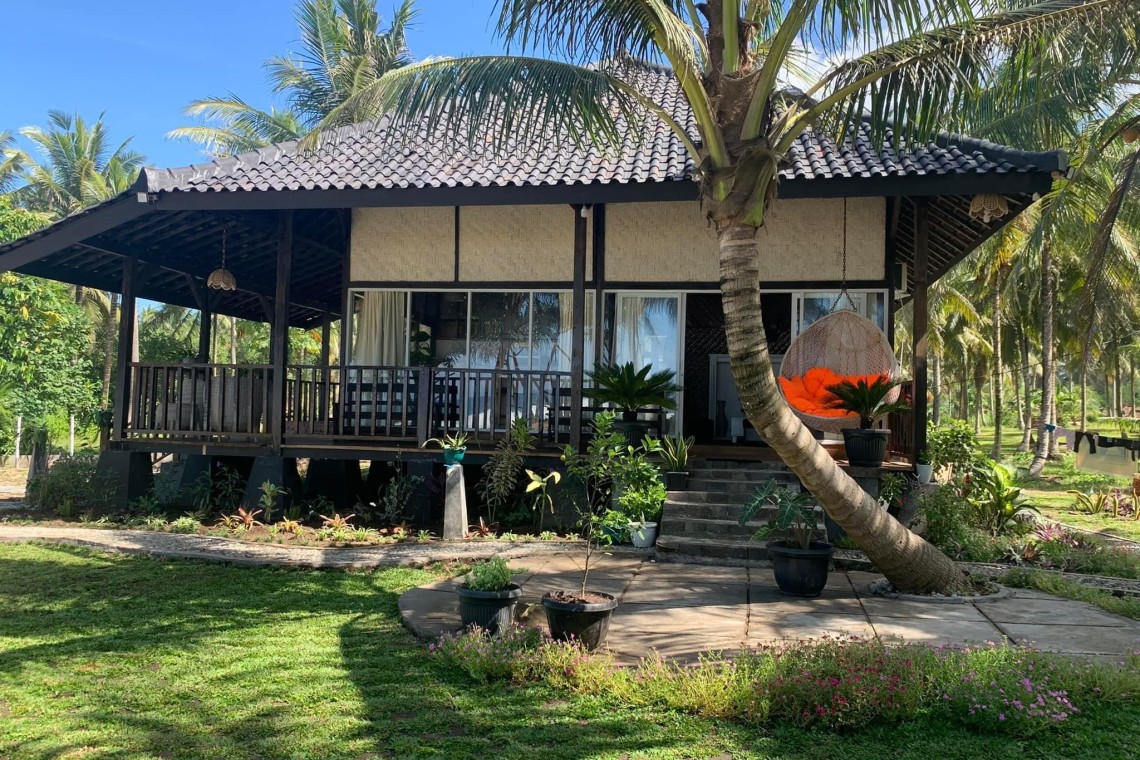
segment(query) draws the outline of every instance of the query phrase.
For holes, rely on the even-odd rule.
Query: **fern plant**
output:
[[[494,522],[496,511],[508,506],[518,498],[521,475],[526,455],[534,451],[536,443],[535,436],[530,432],[527,420],[520,418],[513,422],[506,438],[501,441],[483,468],[483,476],[476,489],[487,508],[489,522]]]

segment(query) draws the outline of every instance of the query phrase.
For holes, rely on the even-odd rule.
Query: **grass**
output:
[[[398,622],[397,595],[439,573],[404,568],[370,572],[302,571],[234,567],[105,554],[58,546],[0,545],[0,748],[0,757],[453,758],[841,758],[1106,758],[1129,757],[1131,737],[1140,734],[1140,707],[1132,702],[1088,709],[1053,732],[1020,740],[926,720],[833,733],[787,727],[760,728],[698,718],[661,708],[629,708],[595,697],[570,695],[542,686],[479,685],[427,652]]]
[[[1091,587],[1054,573],[1038,570],[1018,568],[1009,571],[999,580],[1005,585],[1017,588],[1033,589],[1065,598],[1092,604],[1114,614],[1140,621],[1140,598],[1129,596],[1118,597],[1107,591]]]
[[[1132,483],[1126,478],[1076,470],[1073,455],[1064,454],[1061,459],[1047,462],[1041,478],[1026,481],[1022,484],[1025,497],[1037,507],[1047,519],[1085,530],[1100,532],[1123,538],[1140,541],[1140,521],[1118,519],[1105,515],[1089,515],[1076,511],[1073,507],[1075,499],[1068,490],[1095,491],[1117,488],[1130,492]],[[1002,458],[1027,467],[1032,455],[1015,451],[1022,435],[1016,430],[1007,430],[1003,433]],[[982,428],[979,438],[979,451],[987,455],[991,452],[994,438],[994,428]]]

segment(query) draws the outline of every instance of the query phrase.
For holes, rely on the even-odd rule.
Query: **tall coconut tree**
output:
[[[25,156],[26,165],[21,176],[27,183],[13,192],[20,205],[62,218],[83,208],[113,197],[130,188],[146,158],[130,148],[131,137],[116,145],[111,142],[102,114],[91,124],[80,116],[54,110],[48,112],[48,125],[23,127],[21,134],[30,141],[38,155]]]
[[[273,93],[285,97],[288,108],[261,110],[235,94],[195,100],[183,110],[187,115],[202,119],[205,123],[178,128],[168,133],[168,137],[196,142],[213,155],[233,154],[303,137],[334,109],[341,106],[389,72],[412,62],[405,37],[417,14],[413,0],[406,0],[395,9],[386,27],[374,0],[301,0],[295,12],[300,34],[300,48],[295,54],[273,57],[265,63]]]
[[[1114,20],[1140,12],[1139,0],[1047,0],[1043,2],[928,3],[921,0],[790,0],[786,2],[715,0],[700,4],[687,0],[499,0],[498,31],[518,55],[429,60],[390,72],[331,112],[321,125],[329,128],[381,113],[390,113],[394,128],[428,125],[468,141],[505,149],[513,139],[568,139],[583,144],[612,144],[622,122],[635,128],[671,129],[700,168],[700,199],[718,238],[721,290],[732,369],[744,411],[757,430],[821,504],[895,584],[910,591],[954,590],[967,584],[963,574],[947,557],[891,518],[833,460],[784,403],[774,377],[761,314],[761,276],[755,235],[777,193],[778,171],[795,140],[808,128],[843,137],[865,112],[879,137],[892,127],[895,139],[927,136],[954,114],[970,109],[999,66],[1020,68],[1023,82],[1048,58],[1056,65],[1092,57],[1109,69],[1134,43]],[[692,110],[696,134],[689,133],[639,88],[636,62],[667,62]],[[819,72],[799,90],[788,91],[780,78],[792,54],[800,49],[819,52]],[[529,55],[534,50],[553,55],[558,61]],[[323,139],[316,134],[306,142],[314,148]]]
[[[0,193],[5,193],[13,187],[21,175],[26,157],[16,146],[15,135],[10,131],[0,129]]]

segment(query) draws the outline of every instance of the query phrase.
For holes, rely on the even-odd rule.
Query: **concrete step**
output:
[[[699,468],[707,468],[760,471],[774,471],[791,472],[784,463],[777,461],[740,461],[710,458],[708,459],[693,460],[693,466]]]
[[[660,561],[687,561],[738,564],[767,561],[768,555],[764,543],[748,540],[721,538],[700,538],[669,536],[660,536],[657,542],[657,556]]]
[[[697,518],[666,513],[662,518],[659,535],[680,538],[711,538],[748,540],[759,528],[766,523],[765,519],[754,520],[743,526],[735,519]]]
[[[752,494],[761,484],[764,480],[754,481],[742,479],[733,479],[711,478],[699,475],[689,477],[688,486],[688,491],[705,491],[726,494],[732,494],[741,495],[746,497]],[[777,482],[782,488],[794,485],[790,482],[781,480]]]
[[[722,480],[734,480],[761,483],[770,479],[775,479],[781,482],[795,483],[799,482],[794,474],[789,471],[781,470],[769,470],[743,469],[719,467],[693,467],[689,469],[690,479],[695,478]]]
[[[712,519],[737,520],[743,508],[742,504],[718,503],[691,503],[666,501],[663,511],[663,518],[674,517],[680,519]],[[756,520],[763,521],[770,515],[770,511],[762,510],[757,516]]]

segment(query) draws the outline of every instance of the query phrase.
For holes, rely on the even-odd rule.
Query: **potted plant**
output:
[[[929,455],[925,449],[917,453],[916,460],[916,475],[920,484],[928,484],[932,481],[933,475],[933,467]]]
[[[542,599],[551,635],[555,640],[580,642],[587,650],[594,650],[605,640],[611,615],[619,603],[611,594],[588,590],[588,575],[594,556],[601,545],[607,545],[612,541],[602,529],[602,512],[608,499],[605,487],[606,476],[598,460],[597,440],[591,442],[590,453],[581,457],[572,446],[565,447],[562,457],[569,477],[562,482],[573,481],[574,490],[569,492],[579,515],[583,531],[584,543],[581,583],[572,590],[558,590],[547,593]],[[608,426],[603,425],[595,439],[604,437]]]
[[[662,439],[660,451],[665,469],[664,476],[666,490],[677,491],[686,489],[689,474],[687,470],[690,449],[695,439],[691,436],[687,438],[678,435]]]
[[[637,416],[642,409],[649,407],[675,408],[675,401],[672,395],[681,389],[673,382],[676,375],[672,370],[664,370],[651,374],[653,365],[647,365],[636,371],[632,361],[621,365],[605,365],[589,373],[588,377],[593,385],[590,394],[596,404],[610,404],[620,410],[620,420],[615,421],[614,428],[626,434],[627,439],[634,443],[643,439],[648,431],[648,423],[638,421]]]
[[[655,543],[658,530],[658,523],[646,520],[644,515],[640,515],[637,520],[630,520],[628,524],[629,533],[632,544],[636,548],[651,548]]]
[[[521,593],[521,587],[513,582],[510,570],[505,560],[500,557],[492,558],[474,566],[463,583],[456,588],[459,599],[459,609],[462,622],[465,627],[477,626],[493,634],[508,627],[514,621],[514,611]]]
[[[444,463],[449,466],[462,463],[469,437],[465,432],[458,432],[454,434],[446,434],[439,438],[430,438],[421,445],[422,448],[434,443],[439,445],[443,451]]]
[[[828,407],[856,414],[859,418],[859,427],[844,429],[844,442],[847,459],[852,466],[867,467],[880,467],[885,457],[890,433],[890,429],[872,429],[875,419],[888,414],[907,411],[910,407],[904,400],[889,401],[890,392],[903,382],[880,376],[869,382],[863,378],[853,381],[848,380],[826,387],[835,398]]]
[[[780,488],[775,480],[768,480],[757,488],[743,510],[740,519],[740,524],[745,525],[765,506],[772,505],[776,508],[768,524],[757,531],[754,537],[758,539],[781,536],[768,541],[767,546],[777,585],[784,594],[803,597],[817,597],[825,587],[834,546],[824,541],[814,539],[819,533],[816,506],[808,493]]]

